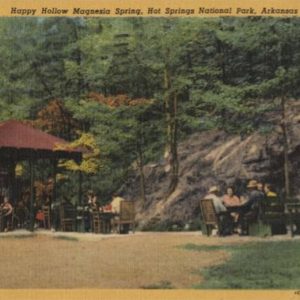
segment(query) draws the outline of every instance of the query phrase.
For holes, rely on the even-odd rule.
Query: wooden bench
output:
[[[259,204],[259,208],[258,221],[259,221],[263,224],[269,226],[270,235],[277,234],[286,234],[286,227],[287,219],[285,211],[285,207],[282,200],[280,198],[274,197],[267,197]]]
[[[231,235],[233,228],[233,223],[229,220],[231,219],[230,214],[229,212],[224,212],[217,214],[212,199],[204,199],[200,200],[200,205],[202,220],[202,232],[208,236],[210,236],[214,227],[218,228],[218,235],[225,235],[229,233],[229,231]]]

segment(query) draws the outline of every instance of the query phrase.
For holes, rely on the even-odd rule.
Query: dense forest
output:
[[[170,184],[166,197],[173,193],[177,185],[180,167],[178,160],[178,143],[196,132],[218,129],[244,136],[256,131],[266,134],[272,131],[272,120],[264,116],[270,112],[276,112],[281,115],[285,155],[285,191],[289,194],[288,140],[284,121],[287,100],[300,97],[300,18],[275,18],[249,17],[245,18],[113,18],[109,19],[91,18],[0,18],[0,120],[16,119],[25,120],[38,128],[72,142],[76,145],[83,144],[91,151],[80,165],[66,161],[60,163],[60,168],[69,178],[62,176],[65,192],[75,190],[76,178],[75,173],[81,169],[85,189],[95,189],[103,202],[108,201],[112,193],[120,188],[133,169],[140,173],[140,199],[145,200],[144,166],[148,163],[163,160],[169,163]],[[41,172],[48,172],[46,167]]]

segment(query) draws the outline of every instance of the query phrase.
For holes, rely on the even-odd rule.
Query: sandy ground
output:
[[[187,233],[138,233],[126,235],[104,235],[69,233],[60,233],[40,232],[32,236],[25,232],[15,232],[0,235],[0,263],[1,267],[0,288],[139,288],[162,284],[162,282],[168,282],[173,288],[189,288],[202,281],[199,269],[221,263],[227,259],[229,254],[222,251],[206,252],[188,251],[178,247],[190,243],[201,245],[210,245],[244,243],[254,239],[235,236],[227,238],[207,237],[201,236],[199,232]]]

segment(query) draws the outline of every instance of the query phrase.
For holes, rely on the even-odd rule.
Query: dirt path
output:
[[[30,237],[0,237],[0,263],[1,267],[0,288],[138,288],[167,283],[176,288],[188,288],[201,281],[200,269],[207,266],[218,264],[227,259],[228,254],[222,251],[206,252],[187,251],[179,247],[188,243],[202,245],[207,244],[236,243],[245,242],[250,239],[234,237],[228,239],[203,237],[196,233],[140,233],[118,236],[107,236],[101,237],[93,235],[74,234],[66,237],[70,240],[58,238],[59,234],[40,234]]]

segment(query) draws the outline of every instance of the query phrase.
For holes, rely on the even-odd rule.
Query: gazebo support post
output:
[[[34,230],[34,217],[35,219],[34,212],[34,185],[35,175],[33,155],[31,151],[31,153],[29,162],[30,170],[30,219],[29,230],[33,232]]]
[[[82,173],[79,169],[78,181],[79,185],[78,183],[78,205],[82,206],[83,202],[82,204]]]
[[[56,203],[56,199],[57,193],[56,194],[57,188],[57,183],[56,179],[57,169],[57,161],[55,158],[52,162],[52,170],[53,182],[52,199],[52,203]]]
[[[12,159],[9,165],[9,195],[8,195],[14,206],[16,205],[16,200],[17,202],[16,195],[17,195],[16,188],[16,175],[15,170],[16,166],[16,162]]]

